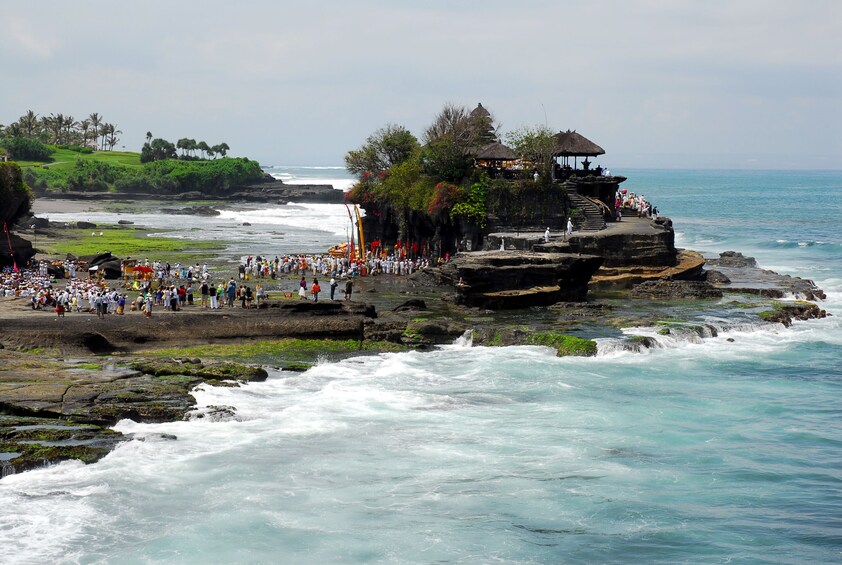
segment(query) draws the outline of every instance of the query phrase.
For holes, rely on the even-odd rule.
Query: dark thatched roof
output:
[[[517,157],[513,150],[499,142],[495,142],[478,148],[473,148],[471,153],[476,159],[493,160],[515,160]]]
[[[554,150],[554,156],[595,156],[605,154],[605,150],[575,131],[568,130],[567,132],[560,132],[553,136],[556,141],[556,146]]]
[[[483,107],[481,103],[478,103],[477,107],[473,110],[469,114],[471,118],[483,117],[484,118],[490,118],[490,113],[487,109]]]

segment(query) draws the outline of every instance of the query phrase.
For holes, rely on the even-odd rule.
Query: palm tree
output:
[[[32,110],[28,110],[19,120],[21,127],[26,134],[26,136],[32,138],[34,131],[38,125],[38,119],[37,115]]]
[[[72,131],[76,125],[75,119],[71,115],[64,118],[62,126],[63,126],[63,139],[65,143],[68,143]]]
[[[119,130],[116,130],[110,134],[107,139],[107,142],[109,146],[109,150],[113,151],[114,146],[119,142],[119,138],[117,138],[115,134],[118,133],[123,133]]]
[[[116,133],[123,133],[119,130],[117,130],[113,123],[104,123],[100,129],[102,136],[102,149],[105,151],[106,145],[110,146],[109,150],[113,150],[113,146],[117,143]],[[115,140],[112,145],[111,140]]]
[[[78,123],[78,127],[81,133],[82,137],[82,141],[81,145],[87,147],[87,143],[89,136],[89,132],[91,125],[90,119],[86,118]]]
[[[124,133],[121,130],[117,129],[112,125],[111,132],[109,139],[110,150],[113,151],[114,147],[120,139],[116,137],[116,134],[120,134]]]
[[[61,135],[64,125],[64,115],[60,113],[56,115],[51,113],[49,117],[44,120],[49,130],[53,134],[52,143],[56,144],[60,143]]]
[[[91,123],[92,133],[92,137],[94,141],[94,147],[98,147],[98,142],[100,130],[100,125],[102,124],[102,120],[101,116],[97,113],[93,113],[88,117]]]
[[[113,133],[113,124],[107,123],[103,123],[100,129],[101,137],[101,146],[102,150],[105,150],[107,143],[107,137]]]

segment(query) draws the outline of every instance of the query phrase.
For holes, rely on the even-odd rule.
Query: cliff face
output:
[[[0,162],[0,223],[11,225],[19,218],[27,214],[30,210],[32,195],[23,181],[20,167],[15,162]]]
[[[562,301],[582,301],[586,299],[589,280],[602,264],[602,257],[556,253],[545,253],[505,251],[501,252],[480,252],[460,254],[450,263],[443,268],[443,274],[455,282],[459,302],[467,305],[495,309],[510,309],[551,304]]]
[[[613,229],[608,232],[597,232],[580,235],[575,234],[568,239],[570,251],[578,253],[597,255],[604,258],[606,267],[618,267],[629,266],[666,267],[675,266],[677,259],[677,251],[674,244],[674,233],[671,220],[667,218],[660,218],[651,222],[649,228],[644,230],[633,230]]]
[[[7,239],[7,234],[0,232],[0,268],[10,266],[16,263],[19,268],[26,266],[35,253],[31,242],[20,237],[10,232]],[[13,257],[9,250],[9,242],[11,245],[14,255]]]
[[[29,190],[23,182],[20,167],[15,163],[3,161],[0,165],[0,224],[9,230],[8,237],[4,230],[0,235],[0,268],[14,264],[12,253],[14,253],[14,261],[20,267],[27,263],[34,254],[31,243],[11,233],[13,224],[20,218],[29,213],[32,196]]]

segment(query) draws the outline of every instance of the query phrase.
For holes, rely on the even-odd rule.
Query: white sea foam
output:
[[[86,466],[74,461],[0,480],[0,544],[3,556],[20,563],[291,562],[553,562],[561,555],[573,562],[726,561],[737,553],[759,561],[832,562],[839,557],[831,524],[840,514],[837,400],[842,315],[795,323],[790,328],[709,318],[698,320],[717,331],[660,336],[653,327],[626,330],[655,339],[663,346],[640,355],[619,348],[610,353],[601,338],[599,357],[557,358],[553,349],[540,347],[469,347],[466,340],[426,353],[396,353],[321,363],[303,374],[272,370],[267,381],[233,388],[202,386],[194,392],[200,409],[233,406],[237,417],[154,424],[121,421],[116,428],[136,435],[98,463]],[[710,247],[711,252],[735,249],[794,275],[809,274],[829,295],[820,305],[836,314],[842,305],[837,246],[773,246],[776,236],[749,228]],[[701,239],[715,241],[739,222],[729,218],[731,224],[708,222]],[[786,231],[793,242],[833,240],[831,235]],[[255,232],[298,228],[255,226]],[[707,199],[693,198],[688,210],[706,204]],[[706,525],[689,532],[686,523]],[[211,228],[218,219],[202,219]]]

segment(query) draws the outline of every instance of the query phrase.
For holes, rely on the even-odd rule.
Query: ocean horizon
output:
[[[430,352],[393,353],[320,363],[302,374],[271,369],[268,381],[232,388],[201,385],[195,392],[199,407],[232,406],[236,417],[153,424],[120,421],[115,429],[135,436],[96,464],[69,462],[0,479],[0,555],[14,563],[489,563],[842,563],[842,285],[842,170],[611,169],[628,178],[620,187],[644,195],[675,223],[676,245],[712,255],[731,250],[756,258],[760,267],[812,280],[826,292],[827,318],[783,325],[767,323],[740,324],[711,315],[701,320],[719,330],[704,337],[661,338],[656,347],[635,351],[616,347],[615,335],[596,336],[600,354],[591,358],[559,358],[543,347],[475,347],[466,338]],[[226,212],[230,217],[198,219],[220,239],[241,237],[243,220],[256,224],[254,238],[240,240],[235,250],[314,252],[343,234],[344,205],[318,205]],[[288,183],[350,185],[354,179],[341,168],[274,165],[263,169]],[[625,333],[644,333],[646,328],[626,328]]]

